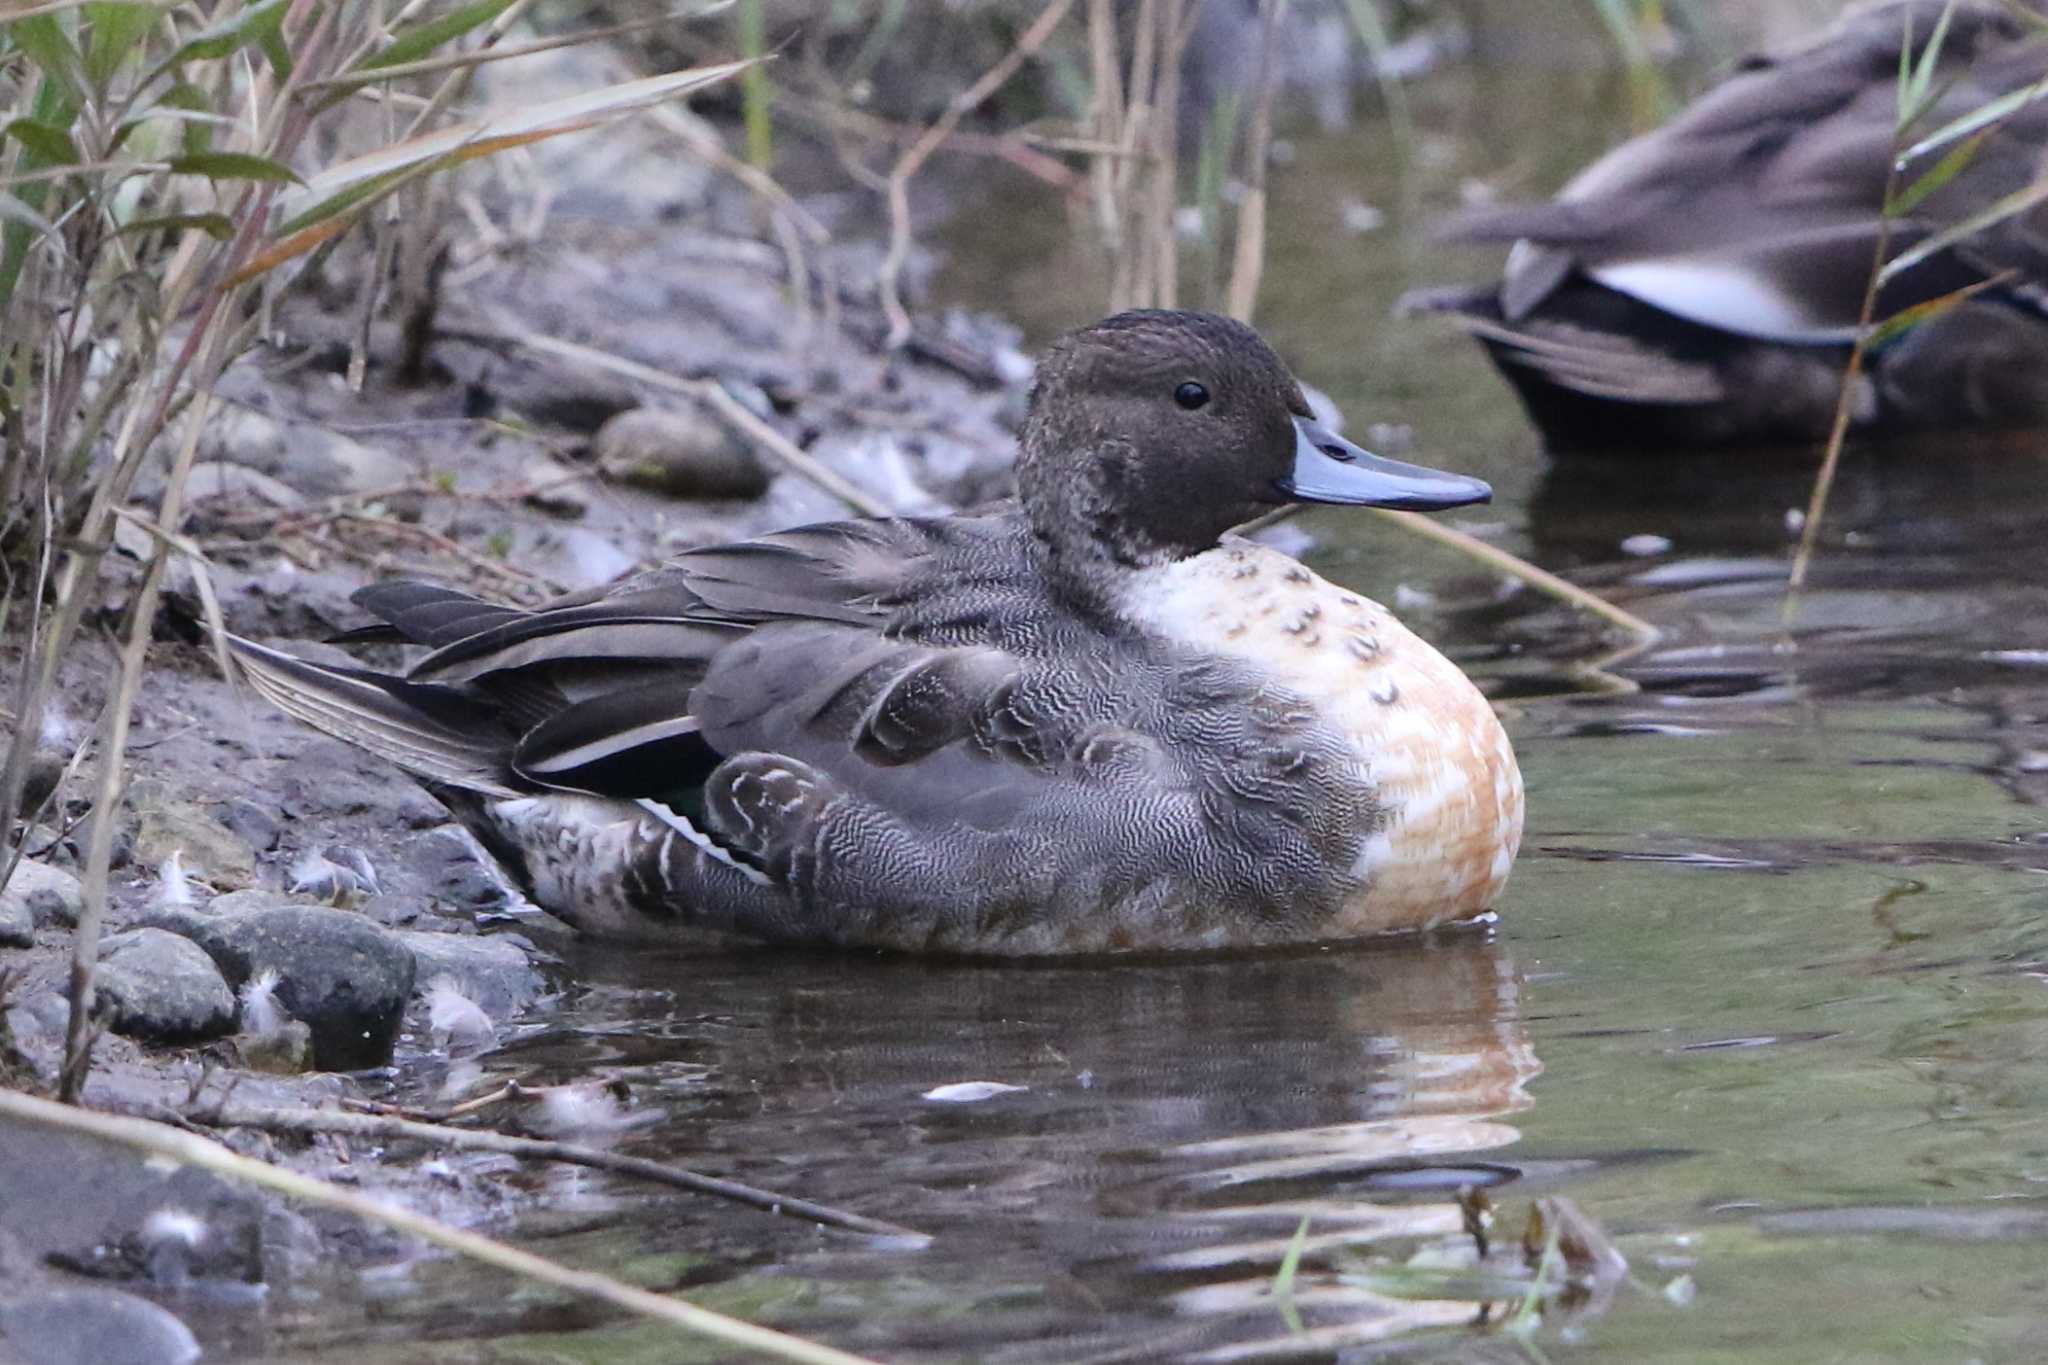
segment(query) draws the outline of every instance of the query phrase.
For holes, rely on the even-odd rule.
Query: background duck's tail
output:
[[[252,687],[284,712],[319,730],[370,751],[435,784],[489,796],[508,797],[523,794],[509,766],[515,740],[492,707],[454,687],[413,682],[373,671],[306,661],[231,635],[230,650]]]

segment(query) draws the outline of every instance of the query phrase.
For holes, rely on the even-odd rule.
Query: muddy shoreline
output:
[[[913,344],[889,353],[872,280],[872,221],[804,261],[801,298],[784,252],[751,230],[756,206],[733,186],[681,169],[667,188],[629,185],[570,148],[545,168],[555,191],[540,232],[473,243],[443,284],[423,374],[407,383],[404,329],[377,322],[360,393],[345,378],[357,327],[345,262],[288,296],[268,340],[226,375],[190,486],[187,530],[207,551],[209,582],[231,632],[303,652],[362,621],[348,594],[380,576],[426,576],[496,597],[527,601],[609,580],[688,547],[851,514],[845,499],[783,466],[708,405],[631,369],[718,388],[873,503],[900,512],[940,512],[1002,496],[1030,369],[1015,330],[990,317],[921,318]],[[171,570],[137,704],[100,966],[100,1035],[84,1097],[93,1107],[167,1118],[231,1106],[312,1107],[367,1100],[444,1107],[488,1087],[476,1058],[543,1031],[570,931],[530,905],[419,785],[392,767],[297,724],[219,676],[192,568]],[[15,1206],[0,1254],[14,1272],[3,1310],[23,1340],[60,1330],[76,1288],[154,1297],[192,1321],[394,1254],[395,1239],[342,1218],[308,1217],[194,1171],[169,1179],[131,1156],[8,1125],[0,1184],[38,1195]],[[22,921],[7,949],[4,1053],[12,1084],[39,1091],[55,1083],[68,1013],[64,991],[90,807],[91,758],[58,779],[116,672],[110,628],[139,584],[145,542],[123,538],[44,732],[43,780],[58,780],[6,908]],[[231,1147],[371,1189],[460,1224],[488,1224],[520,1203],[505,1156],[438,1154],[417,1146],[227,1130]],[[517,1105],[538,1128],[606,1143],[633,1126],[635,1100],[593,1077],[555,1077],[591,1092],[585,1109]],[[176,1326],[113,1298],[90,1313],[168,1351]],[[659,165],[657,147],[607,148],[604,165]],[[186,1246],[166,1210],[192,1215],[211,1259]],[[162,473],[144,477],[142,511],[160,495]],[[509,222],[527,205],[484,200]]]

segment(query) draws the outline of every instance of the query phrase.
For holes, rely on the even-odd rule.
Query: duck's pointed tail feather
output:
[[[253,688],[286,713],[319,730],[377,754],[428,780],[485,795],[507,797],[518,795],[509,763],[515,740],[488,707],[452,688],[415,683],[373,671],[309,662],[230,635],[230,650]]]

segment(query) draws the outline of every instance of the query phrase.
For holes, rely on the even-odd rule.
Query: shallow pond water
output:
[[[662,1118],[622,1147],[893,1220],[932,1235],[928,1250],[888,1245],[585,1173],[528,1173],[531,1211],[511,1231],[534,1249],[888,1360],[1293,1359],[1343,1351],[1449,1361],[2033,1361],[2048,1337],[2048,639],[2048,443],[2016,438],[1850,454],[1811,586],[1787,624],[1788,510],[1803,506],[1813,469],[1798,457],[1550,465],[1475,348],[1443,327],[1388,320],[1391,299],[1412,284],[1481,276],[1491,257],[1430,245],[1424,225],[1473,174],[1541,190],[1625,126],[1626,92],[1605,70],[1566,62],[1537,70],[1470,67],[1417,87],[1421,143],[1395,163],[1376,128],[1302,142],[1275,187],[1273,258],[1260,320],[1301,372],[1365,422],[1412,423],[1418,457],[1491,477],[1501,497],[1465,523],[1610,594],[1663,631],[1656,645],[1616,662],[1586,622],[1373,521],[1326,513],[1303,519],[1319,569],[1394,603],[1489,684],[1505,708],[1529,787],[1528,839],[1495,926],[1347,949],[1244,958],[1021,967],[752,952],[693,958],[572,946],[568,991],[545,1029],[485,1060],[490,1073],[623,1077]],[[447,1261],[425,1260],[273,1310],[251,1348],[303,1361],[668,1362],[722,1354]],[[1425,1273],[1464,1238],[1455,1192],[1485,1187],[1511,1231],[1532,1197],[1565,1194],[1612,1235],[1632,1269],[1612,1299],[1546,1322],[1525,1346],[1472,1325],[1474,1305]],[[1001,189],[954,226],[951,297],[1019,315],[1038,334],[1091,313],[1055,209]],[[1304,1216],[1308,1225],[1288,1321],[1271,1287]],[[969,1104],[923,1098],[937,1086],[988,1080],[1019,1088]],[[1349,236],[1341,225],[1347,202],[1382,208],[1385,227]],[[1535,129],[1515,108],[1612,110]]]

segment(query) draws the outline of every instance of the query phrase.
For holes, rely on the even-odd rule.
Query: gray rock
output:
[[[80,850],[76,840],[53,826],[38,823],[25,826],[12,842],[24,845],[29,858],[63,868],[78,867]]]
[[[11,878],[8,888],[0,893],[0,947],[26,948],[33,945],[35,926],[34,915],[26,896],[18,893]],[[23,862],[23,868],[33,865]]]
[[[238,1063],[243,1069],[281,1075],[295,1075],[311,1070],[314,1064],[311,1029],[301,1021],[294,1019],[286,1022],[282,1028],[265,1033],[240,1033],[232,1041]]]
[[[403,483],[414,476],[411,467],[401,458],[310,423],[286,422],[245,407],[220,408],[201,439],[200,453],[206,460],[244,466],[274,478],[299,494],[323,496],[362,491]]]
[[[423,792],[409,791],[398,798],[396,813],[400,821],[412,829],[427,829],[446,823],[449,818],[449,812],[443,805]]]
[[[389,1062],[403,1012],[413,990],[415,970],[413,953],[393,935],[353,913],[274,900],[270,904],[205,915],[192,928],[192,939],[211,956],[234,988],[266,969],[278,972],[277,998],[288,1013],[311,1028],[316,1065],[325,1070],[358,1070]]]
[[[242,798],[235,798],[219,804],[215,809],[215,816],[225,828],[240,838],[259,854],[276,848],[280,834],[280,825],[276,813],[253,801]]]
[[[39,1036],[61,1039],[67,1029],[69,1017],[69,1001],[63,992],[53,989],[37,992],[7,1011],[8,1026],[16,1041],[23,1041]]]
[[[531,945],[514,935],[473,936],[410,930],[396,935],[415,955],[417,982],[426,983],[443,976],[451,978],[461,992],[495,1020],[511,1017],[537,998],[544,989],[544,979],[534,964]]]
[[[114,1032],[157,1042],[185,1042],[221,1036],[233,1029],[236,1011],[235,997],[211,957],[191,940],[160,928],[141,928],[112,936],[102,945],[103,959],[96,978],[96,989],[109,1011]]]
[[[570,520],[582,519],[589,512],[591,505],[585,486],[586,476],[542,454],[529,460],[520,472],[527,491],[523,499],[528,505],[548,514]]]
[[[303,505],[304,499],[296,490],[278,480],[247,466],[216,461],[200,461],[191,466],[186,485],[186,494],[189,500],[220,499],[246,503],[259,503],[282,509],[294,509]]]
[[[458,827],[445,827],[414,841],[406,851],[412,870],[435,896],[470,912],[503,909],[511,900],[501,874],[482,860],[471,837]]]
[[[129,801],[136,818],[130,857],[153,870],[174,853],[180,853],[186,872],[220,888],[249,887],[255,879],[255,851],[248,842],[198,805],[171,797],[162,783],[141,780],[131,787]]]
[[[78,878],[68,871],[23,858],[0,895],[0,942],[12,946],[28,946],[33,930],[51,925],[75,926],[83,908],[82,888]]]
[[[5,1360],[29,1365],[185,1365],[200,1358],[200,1346],[190,1330],[174,1315],[145,1299],[117,1290],[94,1287],[43,1292],[0,1306],[0,1343],[6,1347]]]
[[[768,488],[770,475],[747,443],[722,422],[703,410],[638,408],[611,417],[597,432],[592,443],[600,470],[612,480],[677,498],[750,499],[760,497]]]

